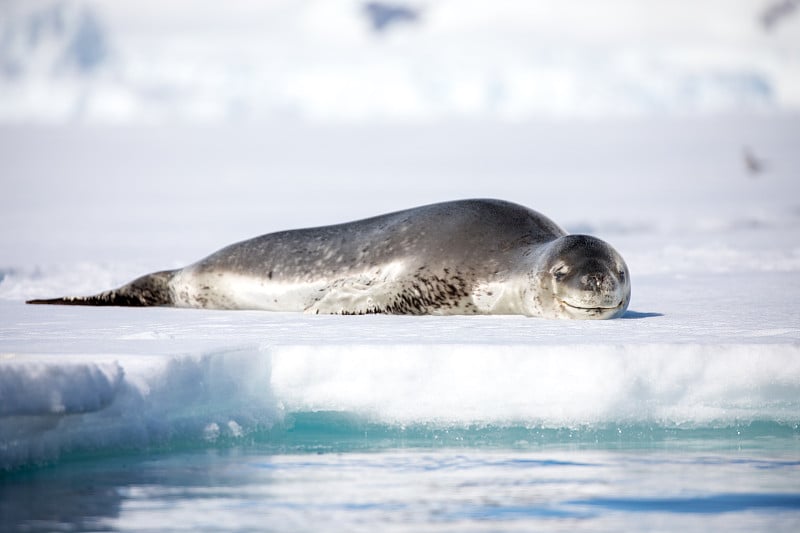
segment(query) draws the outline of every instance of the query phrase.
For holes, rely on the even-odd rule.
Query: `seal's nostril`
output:
[[[591,274],[583,277],[582,282],[584,286],[587,290],[593,290],[601,288],[605,280],[605,276],[602,274]]]

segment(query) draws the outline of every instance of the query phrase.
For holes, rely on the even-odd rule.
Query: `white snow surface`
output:
[[[261,126],[165,127],[0,127],[0,468],[53,460],[65,454],[197,440],[238,439],[281,422],[288,414],[312,411],[349,412],[384,424],[511,424],[560,428],[615,423],[649,423],[671,427],[718,427],[767,420],[795,426],[800,420],[800,252],[800,118],[788,117],[531,122],[523,124],[481,122],[335,127],[292,122]],[[540,210],[571,231],[592,233],[611,242],[626,259],[632,274],[633,299],[627,318],[604,322],[556,321],[519,317],[306,316],[301,314],[191,310],[25,306],[26,298],[92,293],[114,287],[144,273],[187,264],[231,242],[282,229],[340,222],[430,202],[467,197],[502,197]],[[765,161],[763,172],[749,174],[743,161],[744,146]]]

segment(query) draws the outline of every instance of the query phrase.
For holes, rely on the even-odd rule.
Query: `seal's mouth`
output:
[[[571,304],[561,299],[557,299],[561,304],[567,308],[576,310],[580,312],[601,314],[601,313],[618,310],[622,307],[623,303],[622,301],[618,304],[614,306],[586,307],[576,306]]]

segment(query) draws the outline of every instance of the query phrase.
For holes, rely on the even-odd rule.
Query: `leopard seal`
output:
[[[217,309],[253,309],[333,314],[514,314],[548,318],[605,319],[623,316],[631,298],[630,276],[623,258],[607,243],[593,236],[568,234],[549,218],[527,207],[495,199],[470,199],[433,204],[337,225],[276,232],[232,244],[182,269],[162,271],[145,275],[119,288],[91,296],[27,301],[32,304],[139,306],[166,306]]]

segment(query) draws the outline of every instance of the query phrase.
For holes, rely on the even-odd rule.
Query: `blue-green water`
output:
[[[233,439],[218,438],[201,442],[176,440],[149,449],[85,450],[52,464],[7,471],[0,476],[0,531],[470,531],[796,531],[800,529],[800,431],[797,426],[764,422],[717,428],[688,428],[629,425],[555,429],[514,426],[440,426],[429,424],[408,427],[367,422],[342,413],[295,413],[280,425]]]

